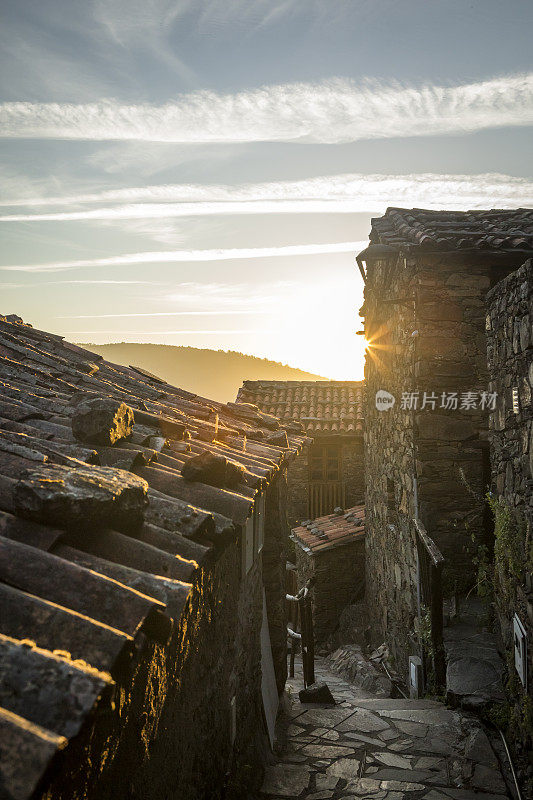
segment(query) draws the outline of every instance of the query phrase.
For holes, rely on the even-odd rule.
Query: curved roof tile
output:
[[[244,381],[244,382],[237,395],[237,402],[254,404],[264,412],[277,414],[283,423],[300,421],[308,433],[316,432],[335,435],[361,435],[363,431],[364,381]],[[275,409],[270,403],[270,399],[275,392],[278,399]]]

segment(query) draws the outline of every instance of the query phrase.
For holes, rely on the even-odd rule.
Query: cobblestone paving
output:
[[[277,763],[267,768],[261,794],[263,799],[301,798],[307,800],[404,800],[501,800],[510,796],[500,770],[497,758],[483,729],[474,717],[448,708],[435,701],[376,698],[346,682],[326,669],[318,660],[315,679],[327,682],[337,703],[335,707],[300,704],[297,691],[303,686],[300,675],[288,682],[290,697],[285,723],[286,744]]]

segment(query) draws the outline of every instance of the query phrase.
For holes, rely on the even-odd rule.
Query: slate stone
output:
[[[334,730],[330,730],[321,735],[322,736],[320,737],[328,740],[335,741],[339,740],[340,736],[338,732]]]
[[[469,420],[453,419],[451,417],[436,413],[429,414],[422,414],[416,415],[415,419],[418,426],[418,432],[421,439],[425,439],[447,441],[461,441],[469,438],[473,436],[475,432],[473,424]]]
[[[336,726],[339,731],[350,731],[368,733],[383,731],[389,728],[388,723],[382,720],[376,715],[362,709],[356,709],[355,713],[347,720]]]
[[[325,682],[319,683],[315,682],[315,683],[300,691],[299,694],[300,703],[318,703],[335,705],[335,701],[330,691],[328,686]]]
[[[352,779],[345,787],[345,791],[357,796],[370,797],[376,798],[382,791],[382,788],[380,782],[375,780],[363,777],[363,778]]]
[[[499,772],[483,765],[479,764],[475,766],[471,782],[472,787],[486,792],[491,791],[501,794],[506,793],[506,785]]]
[[[453,698],[459,698],[469,695],[480,697],[484,695],[487,700],[493,697],[494,687],[500,685],[502,672],[501,665],[496,668],[494,664],[479,657],[466,656],[452,661],[448,664],[446,677],[448,694]]]
[[[416,770],[436,770],[444,772],[446,769],[446,762],[444,759],[433,757],[424,756],[417,759],[413,765]]]
[[[485,793],[481,794],[475,791],[463,789],[458,789],[445,787],[439,790],[455,800],[508,800],[508,795],[489,793]]]
[[[352,747],[345,747],[341,745],[333,745],[318,743],[310,743],[301,748],[301,752],[311,757],[322,759],[331,759],[349,755],[355,753],[355,749]]]
[[[204,451],[204,452],[186,461],[181,470],[183,478],[188,481],[202,483],[219,488],[235,488],[240,484],[245,482],[245,469],[240,465],[227,459],[223,456]]]
[[[266,443],[284,448],[288,448],[289,446],[287,434],[286,430],[280,430],[267,435],[264,440]]]
[[[395,780],[382,780],[381,785],[382,789],[389,791],[390,790],[396,790],[402,792],[406,792],[419,791],[425,788],[422,784],[414,782],[406,782]]]
[[[339,724],[354,714],[352,709],[343,709],[338,707],[327,709],[310,709],[306,711],[298,717],[298,725],[311,725],[329,728],[336,727],[340,730]],[[348,729],[351,729],[349,725]]]
[[[334,790],[339,782],[339,778],[335,775],[323,774],[316,774],[315,783],[317,790]]]
[[[308,766],[285,764],[281,765],[270,766],[266,768],[263,784],[261,790],[263,794],[281,797],[296,798],[308,787],[310,771]]]
[[[408,710],[420,710],[443,709],[442,704],[437,701],[432,700],[420,699],[415,700],[407,699],[390,698],[376,699],[369,699],[357,700],[357,706],[374,712]]]
[[[498,761],[487,736],[482,729],[474,729],[469,736],[465,748],[465,756],[473,761],[485,765],[495,770],[498,766]]]
[[[304,733],[305,729],[297,725],[293,724],[291,724],[287,729],[287,735],[290,736],[296,736],[300,734]]]
[[[395,721],[400,720],[415,722],[422,724],[434,726],[438,726],[458,724],[459,720],[458,715],[454,712],[441,706],[439,709],[419,710],[403,709],[390,711],[386,710],[381,713],[382,716]]]
[[[441,738],[435,737],[437,738],[425,739],[423,745],[424,751],[439,754],[446,755],[450,753],[451,749],[450,743]]]
[[[53,464],[26,471],[13,488],[13,501],[15,512],[21,516],[64,529],[76,529],[89,530],[93,527],[104,527],[127,531],[142,526],[144,510],[148,504],[148,484],[141,478],[128,472],[108,467],[80,466],[74,469]]]
[[[332,763],[327,769],[328,775],[353,781],[358,778],[358,771],[360,767],[360,760],[353,758],[342,758]]]
[[[423,782],[431,781],[434,776],[430,773],[426,771],[409,770],[408,772],[401,769],[389,768],[385,768],[380,770],[374,775],[374,779],[386,782],[401,782],[408,776],[412,781]]]
[[[395,753],[383,752],[379,753],[375,753],[374,758],[382,764],[392,767],[396,767],[402,769],[410,769],[411,765],[411,761],[408,759]]]
[[[398,738],[399,736],[398,732],[397,732],[391,728],[384,730],[377,733],[377,734],[383,741],[387,742]]]
[[[372,745],[376,747],[380,748],[384,747],[384,743],[381,740],[366,736],[357,732],[353,732],[349,731],[344,733],[344,736],[354,740],[360,741],[360,742]]]
[[[402,732],[410,736],[422,738],[426,737],[428,731],[428,727],[419,723],[402,721],[398,721],[394,723],[398,729]]]
[[[112,398],[97,397],[81,401],[75,408],[71,422],[72,432],[77,440],[85,443],[97,445],[110,446],[127,437],[132,433],[134,422],[134,414],[132,409],[127,405]]]
[[[395,752],[399,752],[408,750],[413,744],[413,739],[403,739],[398,742],[394,742],[391,744],[387,744],[388,750]]]

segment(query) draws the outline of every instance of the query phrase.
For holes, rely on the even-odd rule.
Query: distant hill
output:
[[[235,352],[166,345],[130,343],[114,343],[104,345],[82,344],[83,347],[103,356],[106,360],[126,366],[131,365],[142,367],[174,385],[197,394],[222,402],[235,401],[238,390],[244,380],[326,380],[320,376],[297,369],[280,363]]]

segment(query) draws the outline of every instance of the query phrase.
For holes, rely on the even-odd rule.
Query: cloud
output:
[[[110,314],[71,315],[56,317],[59,319],[94,319],[117,318],[164,317],[189,316],[214,316],[255,315],[259,313],[267,313],[266,311],[256,310],[237,309],[227,310],[205,310],[194,310],[163,312],[142,312]]]
[[[197,91],[161,105],[126,105],[111,100],[85,104],[55,103],[6,102],[0,105],[0,130],[3,138],[149,141],[189,143],[280,141],[303,141],[325,143],[338,143],[369,139],[471,132],[485,128],[533,124],[533,73],[501,77],[475,83],[445,87],[434,86],[410,87],[395,83],[368,82],[358,85],[348,79],[337,79],[316,84],[298,83],[268,86],[232,94],[220,94],[210,91]]]
[[[145,37],[158,41],[162,38],[161,33],[187,17],[197,31],[203,34],[221,34],[225,28],[231,33],[238,29],[240,34],[279,23],[289,16],[299,13],[302,17],[313,20],[330,21],[340,10],[348,12],[353,9],[353,3],[348,0],[336,0],[336,13],[325,0],[97,0],[95,7],[95,17],[107,28],[110,35],[116,42],[129,46],[142,44]]]
[[[225,335],[244,334],[271,333],[272,331],[265,329],[247,328],[249,329],[222,329],[194,329],[172,330],[127,330],[119,329],[80,331],[67,331],[64,335],[70,340],[76,340],[80,341],[80,336],[89,337],[107,335],[112,335],[121,337],[121,341],[125,341],[123,337],[156,336],[195,335]],[[135,339],[131,341],[139,341]]]
[[[40,286],[61,285],[130,285],[155,286],[164,285],[163,282],[155,281],[133,280],[109,280],[105,279],[67,280],[58,280],[46,281],[46,284],[39,284]],[[28,288],[37,284],[25,283],[2,283],[2,290],[13,289]]]
[[[166,284],[169,288],[165,293],[152,299],[175,308],[177,303],[181,306],[180,310],[164,311],[84,314],[60,316],[56,319],[88,319],[199,316],[223,316],[268,314],[279,309],[279,305],[285,301],[288,296],[293,296],[296,291],[301,292],[301,285],[294,281],[272,281],[265,283],[226,283],[186,281],[175,284]],[[52,281],[53,284],[61,281]]]
[[[226,260],[297,256],[357,252],[365,246],[366,242],[356,241],[325,244],[304,244],[275,247],[249,248],[161,251],[132,253],[112,257],[22,265],[11,265],[1,266],[0,270],[27,272],[54,272],[88,267],[92,268],[139,264],[190,262],[206,262]]]
[[[23,207],[27,209],[51,206],[70,209],[74,206],[83,206],[75,210],[55,210],[51,212],[5,214],[0,216],[0,222],[85,221],[103,221],[132,220],[140,233],[151,232],[163,241],[171,241],[179,235],[171,225],[165,224],[162,220],[176,217],[233,214],[383,212],[389,205],[408,206],[461,210],[491,206],[508,207],[533,205],[533,181],[500,174],[458,175],[425,173],[401,175],[351,174],[324,176],[297,181],[284,181],[237,185],[168,184],[120,189],[66,196],[25,196],[21,199],[7,198],[1,205],[12,208]],[[153,220],[145,224],[141,220]]]

